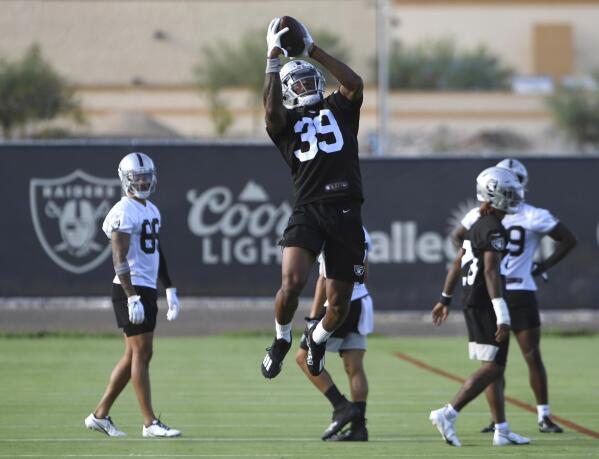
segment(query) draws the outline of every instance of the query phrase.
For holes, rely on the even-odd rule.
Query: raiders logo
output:
[[[354,272],[356,276],[362,276],[364,273],[364,265],[354,265]]]
[[[498,233],[490,235],[490,244],[495,250],[499,251],[503,251],[505,248],[505,238],[499,234]]]
[[[90,271],[102,263],[110,254],[110,242],[100,231],[101,222],[112,206],[121,197],[119,180],[94,177],[78,169],[65,176],[57,178],[33,178],[30,182],[30,207],[34,228],[41,245],[48,256],[60,267],[73,273],[80,274]]]

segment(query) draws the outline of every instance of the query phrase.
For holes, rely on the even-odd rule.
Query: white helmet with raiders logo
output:
[[[512,159],[508,158],[503,160],[496,164],[496,167],[504,168],[509,170],[516,175],[523,187],[526,187],[528,180],[528,173],[526,168],[520,161],[516,159]]]
[[[323,75],[315,66],[308,62],[303,60],[291,60],[282,67],[280,71],[280,78],[282,85],[283,104],[287,108],[291,109],[296,107],[313,105],[323,99],[326,83]]]
[[[477,187],[477,199],[481,202],[489,202],[493,208],[512,214],[518,212],[524,199],[524,194],[523,187],[516,175],[509,170],[499,167],[490,167],[481,172],[476,179]]]
[[[154,192],[157,182],[157,172],[154,164],[151,158],[146,154],[139,152],[133,152],[125,156],[120,162],[118,168],[118,173],[123,190],[127,193],[140,199],[146,199]]]

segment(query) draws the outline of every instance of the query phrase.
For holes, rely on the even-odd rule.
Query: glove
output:
[[[531,274],[534,278],[540,275],[544,282],[548,282],[548,275],[546,271],[546,269],[541,263],[533,262],[531,270]]]
[[[139,295],[135,295],[128,297],[127,303],[128,309],[129,319],[132,324],[140,324],[144,322],[145,316],[144,307],[142,303]]]
[[[281,46],[281,36],[285,34],[290,28],[286,27],[281,30],[277,32],[278,27],[280,22],[280,18],[276,17],[270,22],[267,30],[267,34],[266,38],[267,42],[267,57],[270,58],[271,52],[274,48],[280,48],[286,58],[288,55],[287,51]]]
[[[305,323],[306,321],[306,326],[302,336],[301,341],[304,342],[307,338],[309,332],[312,327],[320,321],[320,318],[316,317],[315,318],[309,317],[304,317]]]
[[[177,295],[177,291],[175,287],[171,287],[166,289],[166,294],[168,307],[167,316],[167,320],[171,321],[177,319],[180,311],[180,306],[179,301]]]
[[[302,22],[298,20],[297,22],[302,26],[303,32],[304,49],[302,53],[302,56],[309,57],[309,53],[314,45],[314,41],[307,28]]]

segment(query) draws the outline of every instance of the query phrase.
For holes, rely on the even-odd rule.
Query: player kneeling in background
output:
[[[365,284],[356,282],[353,289],[349,312],[344,322],[332,335],[327,342],[326,352],[339,352],[349,381],[352,403],[341,394],[326,369],[319,376],[313,376],[309,371],[306,364],[306,357],[308,349],[306,336],[310,329],[324,314],[326,305],[326,267],[322,253],[319,257],[320,273],[316,286],[315,295],[310,314],[306,319],[307,325],[301,339],[300,346],[296,354],[296,362],[316,388],[326,396],[333,406],[332,422],[322,435],[322,440],[339,441],[368,441],[365,415],[368,392],[368,383],[363,364],[364,355],[367,347],[366,336],[373,331],[373,303]],[[367,254],[371,244],[371,238],[364,228],[366,250]],[[365,260],[365,282],[367,277],[367,260]],[[350,428],[338,434],[350,422]]]
[[[523,187],[513,173],[505,169],[493,167],[485,170],[477,177],[477,198],[482,204],[479,211],[480,215],[467,233],[463,245],[446,277],[441,297],[432,310],[432,324],[439,325],[445,321],[449,312],[448,307],[461,270],[464,290],[464,312],[468,333],[470,359],[482,361],[481,368],[467,379],[451,402],[444,407],[431,412],[429,418],[447,443],[453,446],[462,446],[455,432],[455,422],[460,411],[494,382],[502,379],[506,367],[511,319],[507,305],[503,297],[503,282],[500,271],[500,263],[506,252],[508,236],[500,221],[508,214],[516,213],[523,203]],[[492,445],[497,446],[530,444],[529,439],[511,432],[505,417],[505,406],[502,389],[498,385],[493,385],[497,392],[490,407],[496,425]]]
[[[153,349],[153,333],[156,325],[157,307],[157,295],[156,282],[158,276],[166,289],[168,307],[167,320],[175,320],[179,313],[179,302],[168,273],[165,258],[160,247],[158,235],[161,224],[161,216],[156,206],[147,199],[156,187],[157,179],[153,161],[143,153],[130,153],[121,160],[118,171],[125,195],[109,212],[103,223],[103,231],[111,240],[113,261],[116,274],[112,287],[112,300],[118,326],[124,330],[125,346],[124,354],[113,370],[106,390],[95,410],[85,420],[86,427],[112,436],[123,436],[127,434],[118,430],[108,414],[116,399],[131,379],[143,416],[142,436],[147,437],[174,437],[182,435],[180,431],[168,427],[155,416],[151,402],[149,367]]]

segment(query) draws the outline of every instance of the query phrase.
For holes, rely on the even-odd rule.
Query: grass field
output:
[[[541,434],[536,430],[536,416],[516,406],[507,405],[507,415],[514,431],[532,438],[531,446],[491,448],[491,436],[477,431],[490,420],[484,401],[480,398],[464,410],[456,426],[464,448],[453,448],[445,444],[427,419],[429,411],[446,403],[459,387],[457,383],[398,358],[394,352],[401,352],[458,376],[465,377],[477,367],[467,359],[465,338],[370,338],[366,362],[371,387],[367,416],[371,441],[366,444],[344,444],[323,442],[318,438],[330,421],[330,405],[308,382],[296,366],[291,352],[280,375],[270,382],[262,378],[258,367],[271,336],[246,335],[194,338],[156,338],[152,368],[152,380],[155,409],[167,424],[183,430],[183,437],[169,440],[142,439],[139,410],[131,386],[127,387],[111,413],[117,426],[128,433],[128,437],[115,439],[84,429],[83,420],[94,407],[104,389],[109,373],[122,351],[122,337],[90,337],[0,338],[0,457],[64,457],[87,458],[146,457],[184,458],[189,457],[301,457],[305,458],[416,457],[558,457],[569,458],[599,456],[599,440],[569,428],[563,435]],[[599,366],[596,352],[599,348],[599,336],[560,337],[547,335],[543,340],[544,358],[550,374],[551,404],[554,414],[599,433]],[[523,362],[513,341],[507,376],[507,395],[534,405]],[[336,355],[329,354],[327,364],[342,391],[347,392],[347,384]]]

